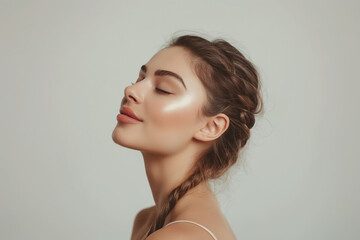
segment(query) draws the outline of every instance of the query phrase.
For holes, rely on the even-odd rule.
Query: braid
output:
[[[201,173],[199,167],[198,169],[194,171],[192,175],[191,175],[182,183],[177,187],[171,191],[166,202],[159,212],[156,218],[156,220],[151,226],[147,236],[159,229],[163,227],[165,220],[168,215],[174,207],[178,200],[185,195],[188,191],[196,186],[204,180],[204,178]]]

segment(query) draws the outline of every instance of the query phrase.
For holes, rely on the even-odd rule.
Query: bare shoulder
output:
[[[194,226],[190,224],[176,223],[178,224],[172,224],[163,228],[160,229],[153,233],[148,237],[147,236],[146,240],[170,240],[168,239],[177,240],[181,240],[185,239],[190,240],[196,240],[200,239],[207,240],[213,240],[213,238],[208,233],[196,226]]]
[[[141,223],[145,222],[144,221],[148,220],[150,216],[154,213],[155,207],[156,206],[150,206],[152,207],[145,208],[139,211],[136,216],[134,222],[134,224],[138,222]]]
[[[185,211],[177,216],[176,219],[171,220],[172,224],[166,226],[158,230],[149,236],[146,240],[163,240],[167,239],[180,240],[186,239],[187,240],[214,240],[213,235],[218,239],[235,240],[236,238],[231,229],[227,221],[221,213],[207,209],[207,211],[198,206],[196,210],[191,208],[191,212]]]
[[[184,202],[175,207],[174,211],[166,222],[168,223],[180,220],[163,228],[159,231],[155,232],[153,238],[149,238],[149,240],[166,239],[164,238],[171,239],[195,239],[214,240],[211,234],[213,234],[217,239],[235,240],[236,238],[227,219],[223,214],[216,198],[191,198],[188,202]]]
[[[153,206],[140,210],[135,217],[133,224],[131,239],[139,239],[145,234],[147,230],[150,225],[153,214],[155,210],[155,206]]]

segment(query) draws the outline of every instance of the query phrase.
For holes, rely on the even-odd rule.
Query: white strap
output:
[[[194,224],[202,228],[208,232],[214,239],[214,240],[218,240],[217,239],[215,236],[210,230],[203,226],[198,223],[192,221],[184,220],[179,220],[175,221],[168,223],[165,227],[171,224],[179,222],[185,222]]]

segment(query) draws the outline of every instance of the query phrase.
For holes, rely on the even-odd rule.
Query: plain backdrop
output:
[[[195,1],[174,1],[56,0],[50,1],[0,0],[0,148],[0,240],[129,239],[134,216],[140,209],[154,204],[146,178],[141,153],[115,144],[111,137],[125,87],[137,78],[139,68],[176,33],[200,33],[211,39],[221,37],[238,47],[258,67],[263,85],[265,111],[252,130],[252,136],[241,156],[243,163],[231,170],[227,180],[218,182],[216,188],[221,206],[238,239],[313,240],[360,239],[359,144],[359,80],[360,1],[266,1]]]

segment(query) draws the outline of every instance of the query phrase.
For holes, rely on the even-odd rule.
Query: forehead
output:
[[[171,47],[165,48],[157,52],[149,61],[149,63],[152,62],[156,62],[165,60],[166,62],[161,63],[170,66],[174,64],[178,64],[185,65],[189,68],[192,58],[190,52],[186,49],[182,47],[178,46],[173,46],[175,47]]]
[[[159,69],[164,70],[171,71],[178,74],[183,78],[184,82],[189,84],[194,81],[200,81],[197,76],[194,69],[193,62],[193,58],[190,52],[186,49],[182,47],[174,46],[176,47],[171,47],[163,49],[156,53],[146,64],[148,71],[152,73]]]

